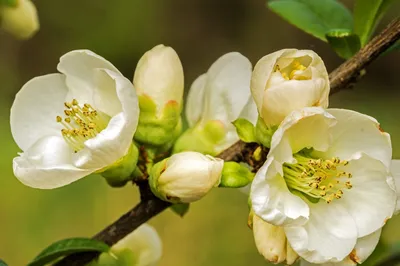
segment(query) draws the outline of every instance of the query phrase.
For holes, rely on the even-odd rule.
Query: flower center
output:
[[[287,66],[281,69],[280,65],[278,64],[275,65],[274,72],[275,72],[279,71],[282,76],[285,80],[307,80],[311,79],[302,72],[308,68],[302,64],[297,60],[295,59]]]
[[[65,102],[64,104],[66,109],[64,110],[65,118],[59,116],[55,117],[57,122],[63,125],[64,129],[61,129],[61,133],[66,142],[72,147],[75,153],[83,149],[84,147],[84,142],[89,139],[93,138],[100,132],[107,127],[109,119],[104,113],[100,113],[96,110],[89,104],[85,103],[81,106],[76,99],[73,99],[72,102]]]
[[[291,192],[299,192],[312,202],[315,203],[322,199],[329,203],[330,203],[335,199],[340,199],[344,193],[343,190],[352,188],[352,185],[350,181],[352,174],[338,169],[339,167],[348,165],[348,161],[341,160],[336,157],[329,160],[316,159],[303,152],[294,155],[294,157],[298,162],[294,164],[284,163],[283,168],[284,178],[288,187]]]

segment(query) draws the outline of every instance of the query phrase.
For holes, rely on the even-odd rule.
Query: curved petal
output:
[[[151,226],[147,224],[142,224],[141,226],[124,238],[115,244],[111,249],[116,251],[120,250],[127,249],[131,250],[136,257],[137,255],[137,260],[135,266],[149,266],[154,265],[161,258],[162,252],[162,243],[160,238],[156,230]]]
[[[332,143],[329,149],[324,154],[330,158],[336,156],[343,160],[349,160],[354,153],[361,152],[365,153],[371,157],[379,160],[383,162],[387,168],[389,168],[392,155],[392,148],[389,134],[382,132],[378,122],[374,118],[354,111],[342,109],[328,109],[327,111],[337,119],[337,125],[331,129]]]
[[[294,111],[285,118],[273,136],[271,142],[271,147],[269,155],[274,156],[276,160],[282,163],[285,162],[293,162],[293,157],[292,155],[305,148],[313,148],[320,151],[324,151],[329,147],[330,141],[329,131],[336,122],[333,116],[332,116],[323,109],[319,107],[308,107]]]
[[[56,122],[56,115],[63,115],[64,103],[68,90],[65,84],[65,76],[61,74],[51,74],[43,76],[37,77],[27,82],[17,94],[11,109],[10,120],[12,134],[18,146],[25,151],[39,139],[44,136],[53,135],[61,136],[61,125]]]
[[[348,165],[342,169],[352,174],[351,182],[352,188],[344,191],[343,197],[339,201],[348,211],[352,216],[356,224],[358,231],[358,237],[363,237],[370,234],[384,226],[387,219],[391,218],[395,209],[396,201],[396,192],[390,186],[387,179],[392,179],[382,162],[372,158],[365,154],[361,154],[355,159],[350,161]]]
[[[99,68],[111,70],[122,75],[109,61],[89,50],[74,50],[63,55],[60,59],[60,61],[57,67],[58,71],[66,75],[66,82],[70,90],[69,98],[77,99],[81,103],[86,103],[93,104],[93,89],[95,81],[94,70]]]
[[[396,210],[395,209],[396,215],[400,210],[400,160],[392,160],[391,169],[391,173],[393,177],[395,184],[397,197]]]
[[[49,137],[45,137],[39,140],[34,144],[25,152],[14,158],[13,163],[13,168],[15,176],[24,184],[35,188],[48,189],[56,188],[67,185],[88,175],[97,169],[92,169],[84,170],[74,167],[71,163],[72,150],[64,140],[63,138],[55,136],[51,136]]]
[[[110,120],[108,126],[95,137],[86,141],[85,143],[85,148],[76,154],[75,165],[80,168],[102,168],[111,164],[126,155],[130,147],[138,123],[139,111],[138,100],[135,91],[131,82],[117,73],[108,70],[104,70],[113,81],[113,85],[117,93],[118,98],[121,104],[123,112],[119,113]]]
[[[242,110],[239,116],[239,118],[244,118],[251,122],[254,126],[256,125],[259,114],[258,115],[257,107],[252,97],[249,97],[249,98],[246,104]]]
[[[203,74],[196,79],[191,86],[187,97],[186,102],[185,112],[189,127],[193,127],[197,122],[199,122],[203,114],[204,102],[205,87],[207,80],[207,74]]]
[[[294,195],[289,191],[283,178],[282,167],[273,157],[270,157],[257,173],[252,183],[250,196],[254,213],[260,217],[265,221],[274,225],[302,225],[308,220],[309,214],[309,207],[302,199]]]
[[[297,49],[283,49],[267,55],[260,59],[255,66],[251,78],[251,93],[254,100],[256,104],[258,111],[261,113],[263,102],[264,93],[267,84],[272,74],[277,60],[280,57],[287,54],[293,53]]]
[[[348,257],[341,261],[336,263],[332,262],[320,264],[316,264],[312,263],[302,260],[299,266],[315,266],[319,265],[326,266],[354,266],[360,264],[366,260],[372,253],[378,244],[381,233],[381,230],[378,230],[373,233],[364,237],[358,239],[354,249],[352,251]]]
[[[310,216],[308,222],[302,226],[285,226],[285,232],[288,240],[292,247],[301,257],[310,262],[314,263],[337,262],[341,261],[354,249],[357,239],[357,228],[353,219],[346,209],[340,205],[337,201],[334,201],[328,205],[324,202],[314,204],[310,204]]]
[[[228,127],[234,128],[231,122],[237,119],[240,113],[250,97],[250,88],[251,64],[249,60],[238,52],[231,52],[220,57],[210,68],[207,73],[208,78],[205,90],[205,104],[203,118],[205,121],[216,120],[220,120]]]
[[[309,106],[321,106],[320,100],[324,98],[323,96],[327,90],[321,90],[321,87],[326,87],[326,81],[322,78],[317,78],[310,80],[285,80],[279,84],[272,86],[266,90],[263,96],[263,106],[260,114],[267,125],[279,125],[280,123],[286,116],[288,114],[294,110]]]

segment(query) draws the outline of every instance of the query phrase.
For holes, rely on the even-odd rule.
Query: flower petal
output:
[[[342,199],[338,200],[347,210],[352,216],[356,224],[358,231],[358,237],[363,237],[370,234],[379,229],[385,224],[386,220],[392,217],[395,208],[396,200],[396,192],[389,184],[392,178],[381,161],[372,158],[365,154],[361,154],[356,158],[349,162],[348,166],[344,167],[344,171],[351,173],[353,177],[350,179],[352,186],[350,190],[345,190]]]
[[[56,121],[56,115],[63,115],[64,106],[64,102],[68,93],[68,89],[65,83],[65,76],[60,74],[50,74],[43,76],[37,77],[27,82],[17,94],[11,109],[10,121],[12,134],[18,146],[25,151],[39,139],[44,136],[54,135],[61,136],[60,131],[62,127]]]
[[[293,154],[305,148],[313,148],[320,151],[324,151],[329,147],[330,139],[329,131],[336,122],[333,116],[332,116],[323,109],[319,107],[307,107],[300,110],[294,111],[286,117],[272,137],[270,155],[275,157],[277,161],[282,163],[287,162],[293,162]]]
[[[80,168],[102,168],[111,164],[126,155],[132,142],[132,139],[138,123],[139,111],[138,100],[135,91],[131,82],[117,73],[107,70],[103,70],[113,81],[113,86],[117,93],[118,98],[121,104],[123,112],[119,113],[110,120],[108,126],[95,137],[86,141],[84,149],[76,154],[75,165]]]
[[[156,262],[160,260],[162,253],[162,243],[160,238],[156,230],[151,226],[147,224],[142,224],[141,226],[124,238],[115,244],[111,249],[112,251],[114,250],[119,251],[117,250],[129,249],[137,256],[137,260],[135,266],[148,266],[155,265]]]
[[[350,254],[350,255],[343,260],[337,263],[333,262],[318,264],[311,263],[304,260],[302,260],[300,266],[315,266],[319,265],[326,266],[354,266],[360,264],[366,260],[372,253],[378,244],[381,233],[381,229],[371,234],[364,237],[358,239],[355,247]]]
[[[396,210],[395,209],[396,215],[400,210],[400,160],[392,160],[391,169],[391,173],[392,173],[395,184],[397,197]]]
[[[97,169],[90,169],[84,170],[74,167],[71,163],[72,150],[64,140],[63,138],[55,136],[51,136],[49,137],[45,137],[39,140],[18,157],[14,158],[13,163],[13,168],[15,176],[24,184],[35,188],[48,189],[57,188],[71,183],[95,171]]]
[[[239,116],[239,118],[244,118],[251,122],[255,127],[259,115],[258,114],[257,107],[252,97],[251,96],[248,100],[248,101],[242,110]]]
[[[338,157],[343,160],[349,160],[354,153],[358,152],[363,152],[367,154],[371,157],[380,160],[389,168],[392,155],[392,150],[390,138],[390,135],[381,131],[379,124],[374,118],[354,111],[342,109],[328,109],[327,111],[337,119],[337,125],[331,129],[332,139],[332,143],[329,149],[324,154],[329,157]]]
[[[66,82],[70,90],[69,99],[75,98],[81,103],[86,103],[93,104],[93,89],[95,81],[95,74],[94,70],[101,68],[110,70],[120,74],[120,72],[109,61],[89,50],[74,50],[62,56],[58,65],[57,68],[60,72],[66,75]]]
[[[283,178],[282,165],[271,156],[258,171],[252,183],[250,196],[254,212],[265,221],[274,225],[299,225],[303,224],[308,220],[309,214],[309,207],[303,200],[289,191]]]
[[[204,103],[205,86],[207,81],[207,74],[203,74],[196,79],[191,86],[186,100],[186,105],[185,112],[189,127],[193,127],[196,123],[200,121],[203,113]]]
[[[286,226],[285,229],[286,236],[292,247],[301,257],[310,262],[316,263],[333,262],[337,262],[343,260],[353,249],[357,240],[357,228],[353,219],[346,209],[335,201],[328,205],[322,201],[316,204],[310,204],[310,216],[308,222],[302,226]]]

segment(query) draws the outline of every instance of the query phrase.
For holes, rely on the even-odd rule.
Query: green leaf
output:
[[[17,5],[17,0],[0,0],[0,6],[3,5],[12,7],[16,7]]]
[[[333,29],[346,29],[351,30],[353,26],[353,21],[351,13],[343,4],[335,0],[275,0],[268,2],[268,7],[273,11],[295,26],[308,33],[324,41],[326,41],[325,33]]]
[[[88,238],[69,238],[71,239],[66,239],[58,241],[52,244],[41,252],[32,262],[27,265],[30,266],[41,266],[51,262],[61,257],[74,253],[90,251],[101,252],[109,252],[110,247],[103,242],[95,240]]]
[[[232,123],[235,127],[240,139],[245,142],[249,143],[254,142],[256,142],[255,128],[253,124],[249,121],[243,118],[238,118],[238,119],[232,122]]]
[[[354,8],[354,31],[358,36],[359,34],[362,47],[367,43],[371,36],[375,27],[387,9],[395,0],[356,0]]]
[[[180,203],[178,204],[173,204],[170,208],[172,211],[181,217],[183,217],[189,210],[190,204],[188,203]]]
[[[219,185],[219,187],[233,188],[237,188],[246,186],[247,185],[252,181],[254,177],[254,173],[251,172],[249,168],[244,165],[234,162],[225,162],[224,165],[222,173],[221,181]]]
[[[335,29],[337,30],[332,30],[327,33],[326,34],[326,38],[331,46],[337,54],[341,57],[345,59],[347,59],[351,57],[356,53],[358,52],[361,47],[360,39],[359,39],[358,35],[355,34],[348,30],[347,30]]]
[[[8,266],[4,261],[0,259],[0,266]]]

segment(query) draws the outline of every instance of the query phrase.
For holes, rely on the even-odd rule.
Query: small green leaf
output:
[[[41,252],[32,262],[27,265],[30,266],[42,266],[55,260],[61,257],[74,253],[90,251],[101,252],[109,252],[110,247],[103,242],[95,240],[88,238],[69,238],[71,239],[66,239],[58,241],[52,244]]]
[[[254,177],[254,173],[251,172],[249,168],[244,165],[234,162],[225,162],[224,165],[222,173],[221,181],[219,185],[219,187],[233,188],[237,188],[246,186],[247,185],[252,181]]]
[[[4,261],[0,259],[0,266],[8,266]]]
[[[337,30],[332,30],[326,33],[326,38],[331,46],[337,54],[341,57],[345,59],[347,59],[351,57],[356,53],[358,52],[361,47],[360,41],[359,37],[355,34],[348,30],[347,30],[335,29]]]
[[[375,27],[385,12],[388,8],[395,0],[356,0],[354,8],[354,32],[360,36],[361,45],[363,46],[367,43],[371,36]]]
[[[12,7],[16,7],[17,5],[17,0],[0,0],[0,6],[3,5]]]
[[[343,4],[335,0],[274,0],[268,2],[268,7],[273,11],[295,26],[308,33],[326,42],[325,33],[333,29],[346,29],[351,30],[353,26],[353,21],[351,13]]]
[[[255,128],[253,124],[249,121],[243,118],[238,118],[238,119],[232,122],[232,123],[235,127],[240,139],[245,142],[249,143],[254,142],[256,142]]]
[[[188,203],[180,203],[178,204],[173,204],[170,208],[172,211],[181,217],[183,217],[189,210],[190,204]]]

